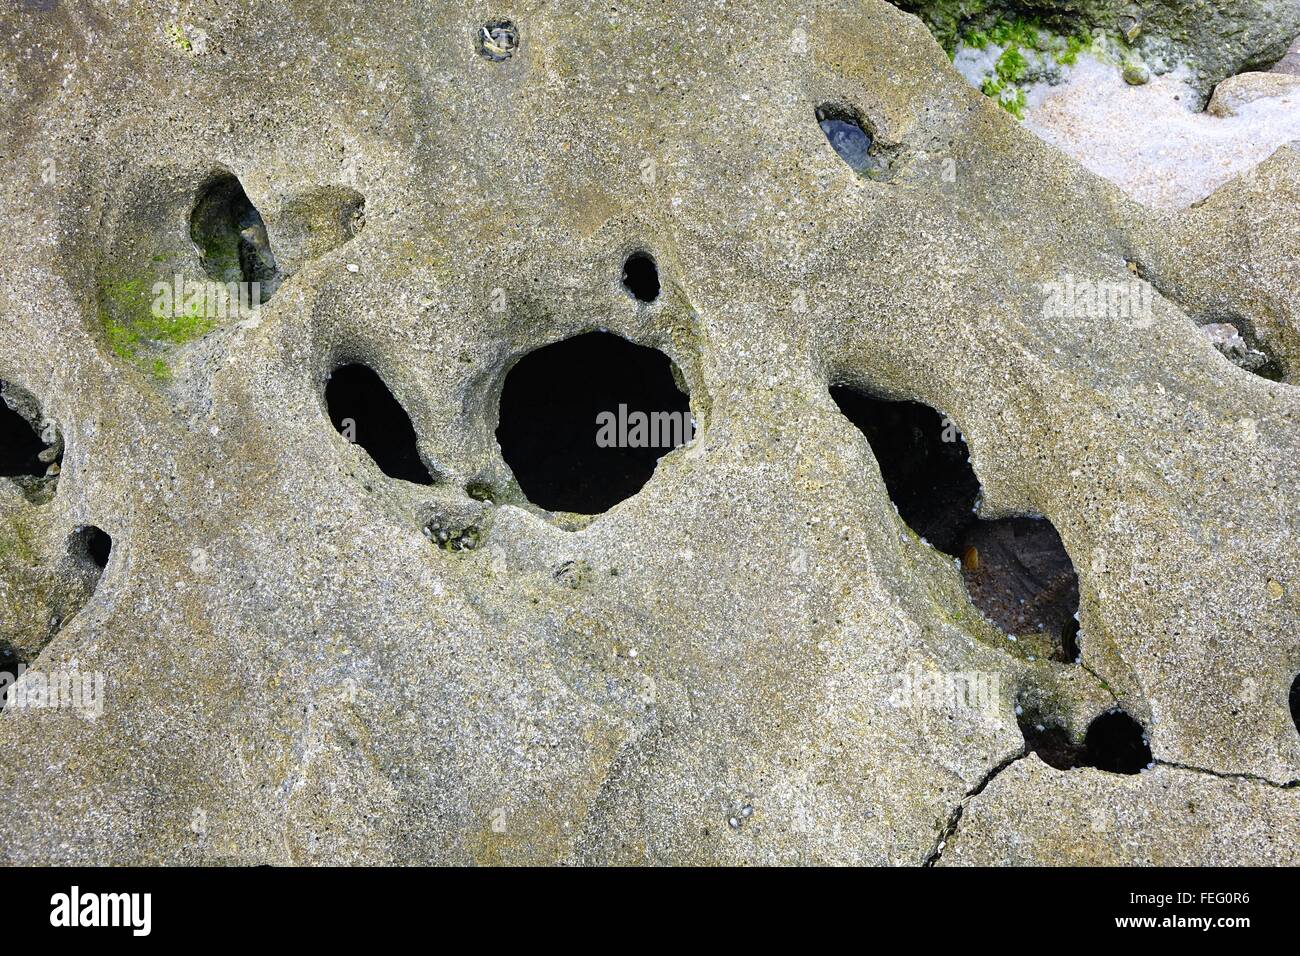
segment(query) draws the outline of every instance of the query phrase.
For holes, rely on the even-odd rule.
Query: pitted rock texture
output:
[[[1300,741],[1287,698],[1300,663],[1296,461],[1300,459],[1300,151],[1288,147],[1183,215],[1148,211],[1041,142],[958,77],[922,22],[883,2],[531,4],[511,11],[459,3],[4,2],[0,32],[3,135],[0,379],[27,390],[64,438],[57,493],[38,504],[0,478],[4,629],[21,629],[34,668],[104,674],[103,714],[11,708],[0,714],[0,814],[8,863],[550,863],[1296,862]],[[592,519],[542,513],[519,492],[493,437],[504,376],[530,350],[602,327],[671,357],[701,428],[694,444],[665,456],[641,492]],[[1059,662],[1000,632],[970,604],[958,564],[912,534],[893,507],[868,444],[829,397],[833,383],[939,408],[960,427],[981,485],[980,516],[1043,515],[1057,530],[1079,576],[1079,662]],[[230,174],[260,214],[282,281],[254,318],[155,327],[139,303],[154,282],[205,276],[189,218],[205,187]],[[432,486],[392,480],[334,428],[324,401],[328,374],[349,362],[372,367],[410,415]],[[1136,776],[1050,768],[1025,753],[1016,707],[1051,713],[1077,741],[1095,716],[1120,705],[1147,729],[1154,765]],[[68,536],[88,524],[112,534],[112,558],[82,610],[29,645],[48,608],[23,575],[63,578]],[[1044,314],[1045,285],[1064,281],[1150,284],[1150,314]],[[900,676],[912,671],[995,677],[987,709],[899,698]],[[816,115],[826,103],[852,110],[872,135],[878,173],[860,178],[829,146]],[[1287,370],[1281,383],[1237,369],[1196,326],[1216,321],[1244,327]],[[623,262],[639,249],[654,256],[663,290],[647,305],[622,288]],[[480,29],[504,15],[518,32],[507,59],[480,53]],[[475,548],[440,548],[425,530],[474,527]]]

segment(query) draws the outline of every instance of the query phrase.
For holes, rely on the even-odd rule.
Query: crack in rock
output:
[[[1300,778],[1295,779],[1282,783],[1253,774],[1226,772],[1158,759],[1153,762],[1157,765],[1204,774],[1227,780],[1242,780],[1267,785],[1276,789],[1289,790],[1300,788]]]
[[[937,838],[935,845],[921,865],[926,868],[933,867],[940,859],[947,844],[955,834],[965,809],[966,802],[983,792],[993,779],[1013,764],[1027,756],[1030,752],[1028,747],[1023,747],[1020,751],[1005,759],[988,771],[975,787],[968,791],[952,812],[947,825]]]

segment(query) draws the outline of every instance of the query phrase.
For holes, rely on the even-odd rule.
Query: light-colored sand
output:
[[[1128,86],[1117,67],[1084,55],[1059,86],[1035,89],[1025,119],[1027,126],[1094,172],[1117,184],[1127,195],[1149,206],[1168,209],[1185,208],[1209,195],[1222,184],[1259,164],[1284,143],[1300,139],[1300,90],[1259,98],[1240,106],[1233,116],[1220,116],[1194,111],[1198,98],[1177,72],[1155,77],[1144,86]]]

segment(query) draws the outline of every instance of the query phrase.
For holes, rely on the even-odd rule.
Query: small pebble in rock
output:
[[[1149,68],[1144,64],[1137,62],[1126,63],[1123,69],[1123,78],[1128,85],[1137,86],[1144,85],[1150,81],[1151,76]]]

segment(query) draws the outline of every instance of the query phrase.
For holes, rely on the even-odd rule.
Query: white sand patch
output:
[[[1262,162],[1283,144],[1300,139],[1300,90],[1260,98],[1240,106],[1233,116],[1216,116],[1194,110],[1199,98],[1178,72],[1157,76],[1141,87],[1125,84],[1120,69],[1083,54],[1061,84],[1033,91],[1025,118],[1026,126],[1097,174],[1114,183],[1136,201],[1161,209],[1183,209],[1206,197],[1225,182]]]

